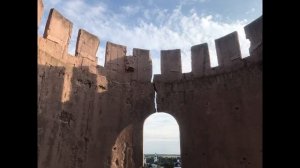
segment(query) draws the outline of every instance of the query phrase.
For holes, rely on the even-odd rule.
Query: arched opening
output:
[[[155,167],[160,168],[160,167],[169,168],[181,167],[180,134],[179,126],[175,118],[171,115],[163,112],[158,112],[160,113],[155,113],[151,115],[144,121],[143,136],[143,143],[144,165],[145,168],[151,167]]]

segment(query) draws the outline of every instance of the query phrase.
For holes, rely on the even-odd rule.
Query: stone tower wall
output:
[[[216,46],[219,66],[214,68],[210,67],[208,47],[207,43],[191,46],[192,66],[192,73],[182,73],[180,50],[161,50],[161,75],[155,75],[153,83],[151,82],[152,72],[152,63],[149,50],[133,48],[132,56],[126,56],[126,46],[107,42],[104,67],[97,65],[97,59],[96,55],[100,42],[99,38],[86,30],[80,29],[78,33],[75,54],[69,54],[68,49],[73,23],[56,10],[51,8],[45,28],[43,37],[38,37],[38,168],[141,168],[143,163],[143,123],[148,116],[155,112],[154,96],[157,92],[157,111],[163,111],[173,115],[178,122],[180,129],[182,166],[186,168],[201,167],[223,167],[234,168],[246,166],[251,167],[262,167],[262,41],[262,16],[245,27],[246,37],[251,41],[250,56],[242,59],[239,45],[237,31],[216,40]],[[42,1],[38,0],[38,25],[43,15],[43,6]]]

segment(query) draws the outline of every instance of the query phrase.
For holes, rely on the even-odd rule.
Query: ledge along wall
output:
[[[236,168],[245,166],[258,168],[262,166],[262,36],[262,16],[245,27],[246,37],[251,41],[250,56],[242,59],[238,39],[238,34],[235,32],[215,40],[219,66],[214,68],[210,67],[208,47],[207,43],[192,46],[192,73],[182,73],[180,50],[161,50],[161,74],[153,76],[155,81],[151,84],[152,70],[152,63],[149,50],[133,48],[133,56],[126,56],[126,46],[107,42],[104,67],[97,65],[97,59],[96,55],[100,42],[99,38],[85,30],[80,29],[77,38],[75,55],[68,54],[68,47],[72,32],[73,23],[54,9],[50,10],[43,37],[38,37],[38,168],[139,168],[143,166],[143,123],[148,116],[155,112],[154,93],[157,92],[157,111],[166,112],[174,116],[178,122],[180,129],[182,167],[187,168],[201,167],[205,168],[220,167]],[[38,25],[43,15],[43,1],[38,0]]]

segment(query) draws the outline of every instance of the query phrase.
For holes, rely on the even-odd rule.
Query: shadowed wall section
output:
[[[207,44],[196,45],[191,47],[192,59],[192,73],[176,73],[176,78],[170,78],[169,74],[154,75],[154,83],[157,94],[157,110],[167,112],[173,115],[177,120],[180,126],[180,130],[182,166],[185,168],[194,167],[217,168],[222,167],[231,168],[235,168],[248,166],[257,168],[262,167],[262,58],[262,48],[261,33],[255,34],[262,31],[262,16],[245,27],[247,35],[251,42],[250,56],[242,59],[238,40],[238,34],[234,32],[216,40],[216,46],[219,65],[213,69],[209,67],[209,56]],[[161,55],[162,61],[168,59],[162,71],[172,72],[180,57],[172,51],[168,51]],[[169,59],[169,55],[173,55],[173,59]]]
[[[143,123],[148,116],[155,112],[154,99],[154,93],[157,92],[157,103],[158,111],[168,112],[174,116],[178,122],[180,129],[182,163],[184,168],[202,167],[204,168],[219,167],[238,168],[246,165],[258,168],[262,166],[261,144],[262,120],[262,47],[261,28],[262,16],[245,27],[246,36],[251,40],[250,56],[242,59],[240,53],[238,34],[234,32],[216,40],[217,54],[220,66],[213,68],[209,66],[209,54],[207,44],[202,44],[191,47],[192,55],[192,73],[182,73],[180,50],[161,50],[162,75],[154,75],[154,82],[151,84],[152,70],[152,63],[149,50],[133,48],[133,56],[126,56],[126,46],[107,42],[104,67],[97,65],[97,59],[96,55],[100,42],[99,38],[85,30],[80,29],[78,33],[75,55],[67,53],[73,23],[67,19],[55,9],[51,9],[43,37],[38,37],[38,168],[141,168],[143,163]],[[38,0],[38,25],[42,17],[43,11],[42,1]]]
[[[138,49],[133,49],[133,56],[126,56],[126,47],[108,42],[107,45],[105,67],[98,66],[96,62],[96,53],[100,42],[98,38],[85,30],[79,29],[75,55],[71,55],[66,52],[69,42],[72,29],[72,23],[61,15],[57,10],[51,9],[45,30],[44,37],[38,37],[38,166],[46,168],[79,168],[87,167],[91,168],[108,167],[139,167],[143,164],[142,141],[143,119],[155,111],[154,104],[154,90],[151,82],[152,68],[152,64],[148,50]]]

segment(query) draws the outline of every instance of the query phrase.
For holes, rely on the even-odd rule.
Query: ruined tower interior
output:
[[[126,56],[126,46],[107,42],[106,47],[104,67],[97,65],[96,55],[100,41],[98,37],[81,28],[78,32],[75,55],[68,54],[68,48],[73,23],[62,15],[59,11],[51,8],[43,36],[38,38],[38,168],[143,168],[143,125],[146,118],[157,111],[164,111],[175,117],[179,125],[180,131],[180,144],[182,164],[183,168],[218,168],[262,167],[262,16],[244,27],[246,36],[251,42],[249,57],[242,58],[237,32],[233,32],[215,40],[217,54],[219,66],[211,68],[207,43],[191,46],[192,72],[182,74],[180,49],[161,51],[161,74],[155,74],[152,82],[152,63],[149,49],[134,48],[131,56]],[[38,0],[38,25],[43,14],[43,1]],[[156,96],[157,109],[155,109],[155,91]]]

